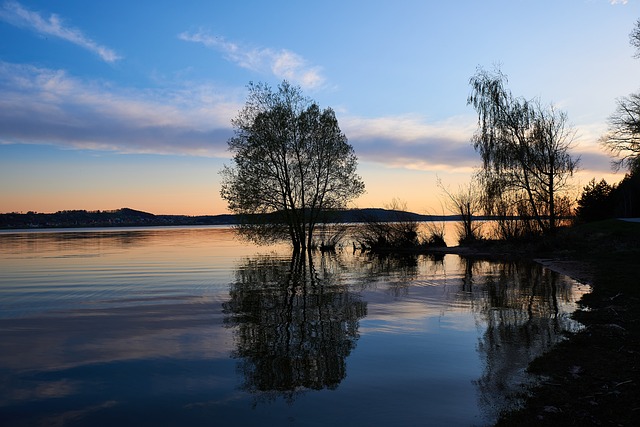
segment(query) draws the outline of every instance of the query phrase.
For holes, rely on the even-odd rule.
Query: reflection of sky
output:
[[[470,304],[451,306],[456,297],[448,294],[453,291],[454,285],[448,286],[444,284],[427,286],[415,286],[411,282],[406,290],[406,295],[398,296],[383,292],[363,292],[365,299],[368,303],[368,314],[366,318],[361,324],[360,333],[379,330],[403,332],[420,331],[428,331],[432,328],[445,329],[475,330]],[[430,322],[431,319],[437,319],[437,323]]]
[[[171,240],[166,239],[156,231],[108,230],[104,232],[0,234],[0,318],[42,311],[75,309],[89,304],[93,308],[162,303],[163,299],[179,297],[220,299],[226,297],[226,285],[232,278],[233,264],[238,257],[256,254],[256,248],[236,241],[230,229],[211,228],[205,229],[174,228],[164,230],[164,237],[170,232]]]
[[[159,357],[184,358],[216,358],[227,357],[232,347],[232,340],[221,326],[220,304],[206,303],[196,300],[183,299],[170,303],[165,301],[160,305],[147,304],[138,306],[106,309],[83,309],[56,313],[52,315],[1,320],[3,340],[11,345],[11,350],[0,354],[0,365],[19,372],[35,368],[46,371],[130,359],[147,359]]]
[[[258,253],[287,258],[287,247],[258,248],[236,241],[228,229],[208,228],[72,233],[0,234],[0,396],[0,414],[7,408],[28,412],[36,405],[56,399],[72,410],[67,416],[87,420],[107,410],[129,415],[142,405],[172,400],[154,419],[161,422],[163,414],[183,418],[216,414],[216,419],[241,420],[248,424],[270,420],[279,425],[289,416],[305,421],[312,412],[325,421],[340,414],[342,421],[364,425],[394,418],[396,425],[409,424],[420,413],[432,423],[468,424],[481,422],[474,381],[482,375],[484,362],[478,353],[478,343],[487,326],[479,312],[483,300],[482,276],[494,268],[491,263],[476,263],[474,289],[462,291],[465,268],[458,256],[448,256],[438,264],[421,257],[414,266],[376,274],[376,263],[362,264],[358,254],[343,253],[340,262],[347,286],[367,303],[367,316],[359,321],[359,338],[347,359],[347,374],[336,390],[304,393],[289,407],[276,402],[245,413],[252,399],[238,390],[237,361],[229,358],[236,347],[233,328],[224,325],[223,303],[229,300],[229,284],[236,282],[235,270]],[[283,411],[279,416],[272,413],[278,408]]]
[[[476,399],[476,391],[469,380],[477,377],[481,371],[481,364],[476,352],[477,334],[473,331],[450,331],[446,334],[438,333],[438,318],[433,317],[422,321],[423,331],[416,330],[399,334],[389,334],[384,330],[363,334],[349,362],[349,371],[347,379],[341,387],[353,393],[370,393],[383,399],[385,395],[394,397],[394,416],[400,425],[411,423],[412,408],[420,407],[429,414],[428,425],[465,425],[478,424],[480,420]],[[389,416],[387,407],[369,407],[362,405],[360,409],[371,413],[372,418]]]
[[[482,286],[478,283],[474,285],[476,290],[475,294],[463,289],[464,283],[464,267],[460,258],[454,255],[447,255],[442,263],[420,263],[414,276],[403,278],[393,277],[379,277],[374,286],[361,292],[368,303],[368,316],[361,322],[360,333],[380,331],[401,333],[416,331],[429,332],[433,329],[442,330],[476,331],[483,326],[478,322],[474,313],[477,309],[478,289],[482,292]],[[573,286],[573,299],[569,301],[558,300],[561,311],[568,312],[575,310],[577,301],[589,288],[581,287],[574,281],[568,278],[561,278],[567,286]],[[484,274],[496,274],[495,268],[490,262],[478,261],[474,270],[475,281],[480,283]]]

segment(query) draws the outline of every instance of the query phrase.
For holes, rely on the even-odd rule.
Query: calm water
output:
[[[292,257],[286,246],[261,248],[236,241],[230,228],[178,228],[158,229],[0,234],[0,418],[2,426],[108,426],[112,425],[193,426],[327,426],[390,426],[483,425],[493,421],[500,410],[515,403],[528,361],[561,339],[563,332],[580,327],[567,316],[587,288],[537,265],[470,261],[451,254],[438,259],[422,256],[378,258],[345,250],[335,255],[316,254],[311,258]]]

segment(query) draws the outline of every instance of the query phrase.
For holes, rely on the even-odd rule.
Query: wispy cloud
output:
[[[161,91],[125,89],[99,82],[82,80],[69,75],[64,71],[0,62],[0,92],[4,93],[0,100],[0,143],[52,144],[69,148],[106,150],[128,153],[178,154],[215,157],[228,157],[227,141],[233,134],[231,120],[243,105],[242,93],[230,94],[205,85],[177,87]],[[390,167],[429,170],[455,169],[470,170],[477,162],[477,156],[467,141],[474,128],[462,120],[429,125],[417,116],[401,116],[377,118],[363,118],[346,115],[339,116],[340,124],[361,161],[376,163]]]
[[[115,87],[111,84],[83,80],[69,75],[64,71],[0,62],[0,139],[0,143],[47,144],[79,149],[116,151],[122,153],[145,153],[185,155],[209,157],[228,157],[227,141],[233,134],[231,120],[243,105],[242,93],[205,85],[184,85],[162,90],[143,90]],[[479,157],[469,142],[477,123],[473,116],[457,117],[435,123],[417,115],[378,117],[362,117],[341,113],[339,119],[341,128],[353,146],[360,161],[377,164],[384,167],[430,171],[469,172],[479,165]],[[583,157],[583,166],[591,170],[609,171],[609,158],[595,143],[590,146],[581,144],[574,150]]]
[[[176,154],[217,157],[227,156],[227,140],[233,134],[229,122],[241,106],[240,101],[234,101],[214,88],[201,85],[197,87],[184,86],[170,90],[158,91],[146,91],[118,88],[98,82],[88,82],[72,77],[63,71],[0,62],[0,91],[3,95],[0,99],[0,143],[52,144],[71,148],[109,150],[124,153],[143,153]]]
[[[307,89],[312,89],[320,87],[326,82],[319,67],[310,65],[303,57],[291,51],[284,49],[276,50],[269,48],[246,47],[236,43],[228,41],[221,37],[212,35],[204,30],[194,32],[184,32],[178,35],[179,40],[203,44],[205,47],[222,52],[228,60],[235,63],[239,66],[250,70],[262,73],[270,73],[281,79],[286,79]]]
[[[346,115],[340,118],[340,126],[348,137],[360,160],[379,164],[388,167],[428,171],[441,171],[467,173],[476,169],[481,163],[480,156],[473,148],[471,140],[477,125],[477,119],[474,115],[454,117],[438,122],[430,122],[420,115],[410,115],[369,118],[356,117]],[[603,151],[597,141],[601,131],[600,126],[593,129],[588,127],[578,127],[579,137],[575,140],[571,154],[581,157],[581,167],[590,173],[609,173],[611,160],[607,153]]]
[[[27,9],[17,2],[11,1],[6,1],[0,9],[0,19],[15,26],[28,29],[40,34],[46,35],[59,38],[79,46],[96,54],[103,60],[110,63],[117,61],[122,58],[115,51],[99,44],[88,37],[84,35],[82,31],[76,28],[66,26],[60,17],[55,14],[51,14],[49,18],[45,18],[38,13]]]
[[[217,157],[228,157],[227,140],[232,135],[231,120],[242,106],[240,94],[229,95],[207,86],[185,86],[163,91],[146,91],[118,88],[98,82],[89,82],[70,76],[63,71],[0,62],[0,91],[4,94],[0,101],[0,143],[52,144],[72,148],[106,150],[128,153],[178,154]],[[477,162],[477,157],[467,140],[474,129],[463,122],[451,123],[427,124],[418,117],[406,116],[379,118],[364,118],[345,115],[339,118],[341,126],[361,161],[373,162],[390,167],[427,170],[470,170]]]
[[[628,3],[628,0],[609,0],[610,4],[614,5],[619,4],[623,4],[623,5]]]
[[[411,115],[375,118],[347,117],[340,120],[341,127],[355,148],[356,152],[361,160],[383,164],[387,166],[410,169],[437,171],[442,170],[464,172],[469,172],[477,166],[479,158],[471,146],[470,138],[475,129],[475,122],[472,117],[460,117],[437,123],[427,123],[423,117]]]

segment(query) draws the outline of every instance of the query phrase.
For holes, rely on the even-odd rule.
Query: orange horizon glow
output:
[[[0,205],[0,213],[23,212],[53,213],[66,210],[106,211],[128,208],[160,215],[184,215],[193,216],[226,214],[231,213],[227,208],[226,202],[219,197],[219,186],[213,183],[207,185],[176,187],[172,189],[145,188],[141,189],[130,188],[122,190],[114,188],[97,191],[75,190],[64,190],[58,193],[38,192],[27,194],[4,192]],[[349,204],[348,208],[385,208],[395,199],[407,204],[407,210],[422,214],[448,214],[446,207],[446,200],[437,184],[438,176],[453,192],[461,184],[468,182],[470,175],[393,169],[385,169],[383,174],[368,170],[362,174],[366,187],[366,193]],[[610,184],[618,183],[624,176],[624,172],[595,175],[589,171],[579,171],[571,181],[572,192],[577,200],[583,188],[593,177],[598,181],[603,178]]]

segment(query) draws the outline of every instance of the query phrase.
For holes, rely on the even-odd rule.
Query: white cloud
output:
[[[443,171],[461,173],[471,172],[481,164],[480,156],[473,148],[471,140],[477,125],[477,118],[473,116],[460,116],[437,122],[428,122],[424,117],[416,115],[393,116],[373,118],[354,117],[346,114],[339,118],[341,128],[353,146],[359,159],[395,168],[429,171]],[[602,127],[577,126],[578,135],[570,152],[575,156],[581,158],[581,167],[586,173],[609,173],[611,158],[597,142]]]
[[[182,154],[217,157],[226,156],[227,140],[233,134],[229,122],[241,106],[240,102],[234,101],[214,88],[202,85],[195,87],[184,86],[175,89],[162,91],[145,91],[117,88],[98,82],[88,82],[70,76],[63,71],[0,62],[0,92],[4,94],[0,99],[0,143],[52,144],[83,149],[111,150],[124,153]]]
[[[56,37],[67,41],[90,51],[100,56],[101,59],[107,62],[114,62],[122,58],[113,51],[113,50],[101,45],[84,35],[81,30],[74,28],[65,26],[63,22],[58,15],[53,14],[47,19],[43,18],[38,12],[34,12],[27,9],[17,2],[9,1],[4,3],[0,9],[0,19],[18,27],[26,28],[41,34]]]
[[[49,144],[71,148],[105,150],[127,153],[174,154],[213,157],[228,157],[227,140],[234,134],[230,123],[244,103],[240,90],[229,93],[207,85],[186,85],[160,90],[141,90],[117,87],[101,82],[83,80],[69,75],[64,71],[0,62],[0,139],[0,143]],[[348,138],[360,160],[393,168],[432,171],[471,172],[481,161],[469,142],[477,125],[474,116],[455,117],[445,121],[430,122],[420,115],[393,116],[372,118],[355,116],[343,111],[338,117],[341,128]],[[582,156],[584,169],[608,171],[610,159],[589,136],[577,141],[575,153]]]
[[[623,4],[623,5],[628,3],[628,0],[609,0],[610,4],[614,5],[619,4]]]
[[[325,79],[322,75],[320,67],[312,66],[301,56],[291,51],[284,49],[276,50],[268,48],[251,48],[227,41],[223,37],[214,36],[205,31],[197,32],[184,32],[178,35],[179,40],[197,43],[222,52],[228,60],[243,68],[262,73],[270,73],[281,79],[286,79],[307,89],[312,89],[320,87],[325,83]]]
[[[436,123],[427,123],[423,117],[412,115],[373,118],[349,117],[340,118],[340,125],[361,160],[378,163],[397,168],[436,171],[443,170],[461,172],[470,172],[478,165],[479,159],[469,141],[475,130],[475,120],[471,117],[458,117]]]
[[[218,157],[228,157],[227,140],[232,135],[231,120],[243,105],[240,93],[228,94],[206,85],[186,86],[160,91],[148,91],[120,88],[100,82],[82,80],[69,75],[64,71],[0,62],[0,92],[4,93],[0,100],[0,143],[53,144],[72,148],[110,150],[125,153],[179,154]],[[419,116],[402,116],[369,118],[341,115],[340,124],[360,159],[399,168],[440,170],[471,168],[478,160],[468,141],[473,131],[472,124],[457,120],[428,125]]]

